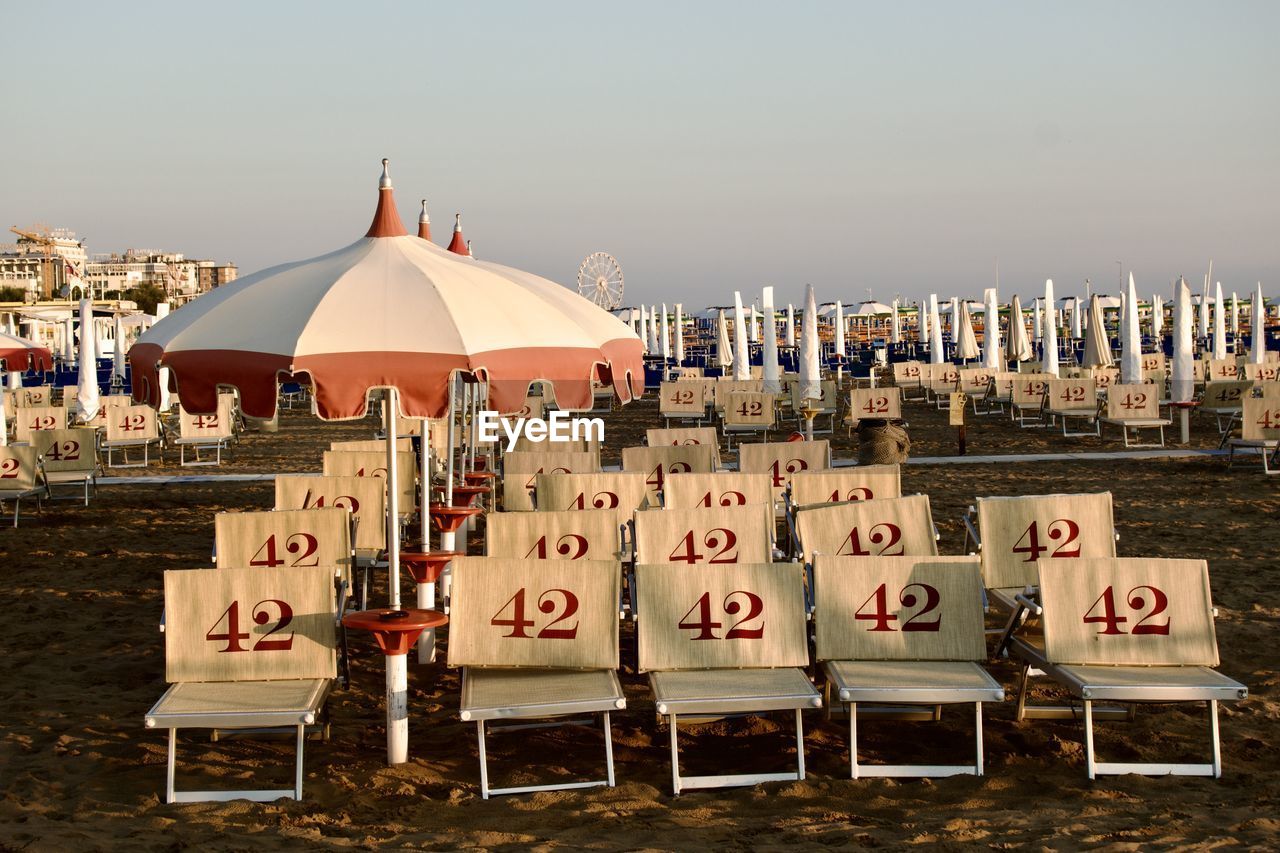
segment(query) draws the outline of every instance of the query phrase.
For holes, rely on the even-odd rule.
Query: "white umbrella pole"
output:
[[[430,448],[429,419],[423,418],[421,422],[420,433],[420,470],[419,474],[420,484],[420,542],[421,550],[425,552],[430,550]],[[421,593],[419,599],[419,606],[423,607]],[[432,585],[432,598],[434,598],[434,585]]]
[[[386,674],[387,742],[387,760],[390,765],[406,763],[408,756],[407,662],[407,655],[385,655]],[[396,474],[396,388],[387,388],[385,403],[385,415],[388,462],[387,474],[388,506],[387,530],[390,601],[391,608],[399,608],[399,551],[398,486]]]
[[[390,584],[390,606],[397,609],[400,605],[399,569],[400,537],[398,495],[398,473],[396,463],[396,453],[397,437],[396,433],[397,391],[393,386],[387,390],[385,402],[385,425],[388,463],[387,470],[388,509],[387,528],[387,547]]]
[[[454,470],[454,452],[455,434],[454,413],[456,397],[456,376],[450,375],[448,394],[446,479],[444,501],[444,506],[452,506],[452,501]],[[441,550],[455,550],[456,532],[441,532]],[[444,591],[446,597],[448,592],[446,583]]]

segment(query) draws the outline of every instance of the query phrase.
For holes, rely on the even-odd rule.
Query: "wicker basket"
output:
[[[884,464],[893,464],[905,462],[909,456],[910,440],[907,431],[900,425],[884,420],[862,420],[857,429],[858,443],[858,461],[861,465]]]

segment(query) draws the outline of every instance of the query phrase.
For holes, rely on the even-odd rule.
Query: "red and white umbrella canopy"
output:
[[[446,412],[449,376],[455,371],[470,372],[490,382],[490,405],[501,412],[520,409],[530,381],[550,381],[562,409],[586,409],[592,406],[592,379],[610,383],[623,403],[643,392],[642,343],[627,325],[569,289],[529,273],[451,252],[407,233],[397,213],[385,160],[377,211],[367,236],[330,254],[261,271],[210,292],[157,323],[130,350],[135,397],[158,403],[158,367],[171,368],[183,407],[192,412],[214,411],[218,385],[238,387],[245,414],[266,419],[275,415],[278,380],[291,375],[311,384],[318,414],[325,421],[364,417],[370,388],[397,387],[403,415],[414,418],[439,417]]]
[[[0,361],[7,372],[24,372],[30,369],[39,370],[52,370],[53,360],[49,349],[31,341],[0,332]]]

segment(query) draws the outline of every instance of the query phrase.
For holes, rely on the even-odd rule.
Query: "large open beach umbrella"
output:
[[[930,294],[929,312],[930,364],[940,364],[944,362],[944,349],[942,337],[942,329],[936,294]]]
[[[985,293],[984,326],[983,357],[983,367],[993,370],[998,370],[1001,366],[1002,353],[1000,343],[999,315],[998,311],[997,292],[995,288],[988,288]],[[1011,326],[1013,321],[1011,314]]]
[[[1042,371],[1054,377],[1059,376],[1059,366],[1056,323],[1053,316],[1054,306],[1054,287],[1051,279],[1047,279],[1045,286],[1044,309],[1044,331],[1042,349]]]
[[[1266,310],[1260,280],[1256,286],[1251,306],[1251,349],[1249,359],[1251,363],[1260,364],[1265,361],[1265,326]]]
[[[751,379],[750,364],[750,348],[746,330],[746,322],[744,308],[739,291],[734,291],[734,377],[738,380],[747,380]]]
[[[771,285],[763,288],[762,297],[764,318],[763,335],[763,390],[770,393],[781,393],[780,377],[780,366],[778,361],[777,332],[775,320],[774,289]]]
[[[1034,350],[1028,334],[1019,295],[1015,294],[1012,298],[1009,315],[1009,328],[1005,356],[1006,362],[1021,362],[1031,360],[1034,356]]]
[[[1083,361],[1083,366],[1091,368],[1098,367],[1110,367],[1114,365],[1114,360],[1106,330],[1099,295],[1095,293],[1091,295],[1089,303],[1087,331],[1085,337],[1085,347]]]
[[[1225,305],[1222,294],[1221,282],[1215,282],[1215,299],[1213,325],[1213,359],[1227,359],[1226,340],[1226,318]]]
[[[1122,383],[1136,384],[1142,382],[1141,361],[1141,341],[1135,282],[1131,271],[1129,278],[1126,300],[1127,309],[1123,316],[1121,334],[1121,353],[1120,374]]]
[[[573,291],[535,275],[448,251],[407,233],[396,209],[390,176],[384,159],[375,215],[366,235],[350,245],[320,257],[274,267],[237,280],[205,294],[145,333],[130,351],[134,398],[159,404],[158,368],[171,369],[183,407],[196,414],[216,411],[219,386],[237,387],[244,415],[265,420],[275,417],[281,378],[297,378],[311,386],[314,412],[324,421],[364,418],[371,389],[385,389],[388,463],[396,450],[396,414],[419,420],[453,413],[451,389],[460,373],[488,383],[490,405],[502,412],[518,411],[533,380],[551,382],[561,408],[580,411],[593,407],[593,379],[609,383],[623,404],[643,392],[642,344],[626,324]],[[388,464],[388,559],[393,607],[399,603],[399,529],[395,465]],[[407,716],[388,701],[388,759],[395,764],[407,757]],[[388,698],[408,695],[402,655],[388,659]]]
[[[820,347],[818,333],[816,300],[813,287],[810,283],[806,288],[806,300],[803,314],[800,347],[799,379],[802,384],[800,395],[801,399],[808,398],[817,399],[821,393]]]

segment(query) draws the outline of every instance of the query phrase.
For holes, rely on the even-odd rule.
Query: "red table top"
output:
[[[473,471],[471,472],[465,472],[463,476],[465,480],[469,482],[474,481],[497,479],[497,473],[490,471]]]
[[[439,530],[446,532],[452,532],[457,530],[466,518],[483,513],[482,509],[478,507],[453,507],[442,504],[434,503],[430,505],[429,512],[434,526]]]
[[[410,571],[417,583],[431,583],[437,581],[445,565],[457,557],[463,556],[464,552],[455,550],[445,551],[438,550],[425,552],[402,551],[400,555],[401,564]]]
[[[385,609],[374,609],[350,613],[343,617],[343,625],[350,629],[371,631],[385,655],[404,655],[412,647],[423,630],[448,624],[448,616],[438,611],[403,608],[399,610]]]

